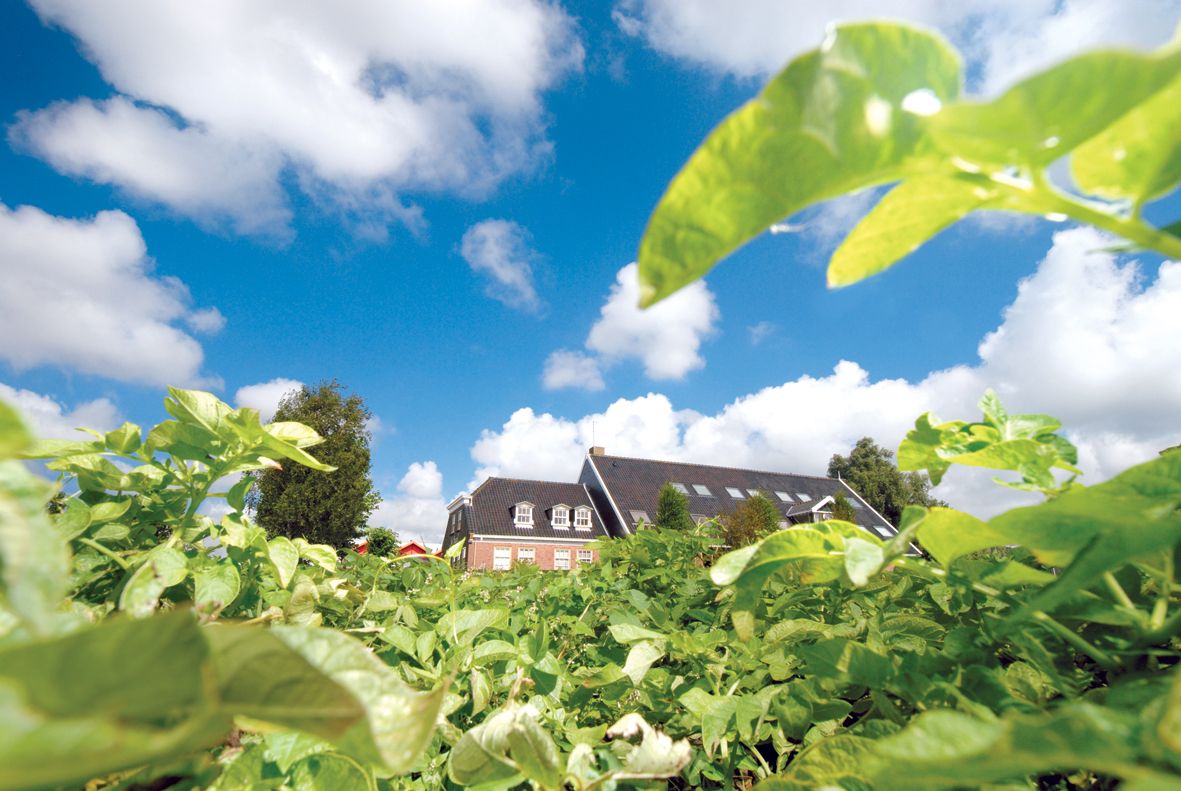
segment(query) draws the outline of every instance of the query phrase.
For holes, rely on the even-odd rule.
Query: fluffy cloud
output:
[[[412,463],[396,488],[404,494],[383,501],[371,516],[369,521],[372,526],[385,526],[397,532],[402,540],[422,539],[434,543],[441,542],[447,518],[446,504],[442,497],[442,475],[433,461],[422,463]]]
[[[720,315],[713,294],[700,279],[644,311],[639,308],[638,266],[632,262],[621,269],[601,310],[601,318],[592,326],[585,345],[588,350],[597,353],[598,359],[589,358],[578,352],[557,349],[547,360],[542,381],[547,390],[575,386],[595,391],[604,388],[600,370],[627,359],[638,359],[644,364],[646,376],[656,380],[681,380],[691,371],[704,367],[705,361],[699,352],[702,341],[712,335]]]
[[[1177,0],[1136,0],[1116,4],[1101,0],[967,0],[953,4],[936,0],[849,0],[808,4],[760,0],[622,0],[613,14],[624,33],[643,38],[653,49],[683,60],[742,77],[763,77],[780,69],[790,58],[820,44],[827,24],[833,19],[898,18],[938,27],[965,51],[979,75],[977,87],[988,94],[1049,63],[1100,44],[1151,46],[1162,44],[1174,30],[1181,7]]]
[[[603,390],[605,386],[597,360],[587,356],[581,352],[561,349],[553,351],[546,361],[542,378],[544,388],[548,390],[576,387],[592,391]]]
[[[1044,412],[1060,417],[1079,451],[1086,482],[1099,482],[1181,440],[1175,417],[1181,409],[1181,263],[1163,263],[1155,281],[1145,286],[1139,266],[1098,250],[1111,241],[1090,228],[1061,231],[1035,274],[1020,284],[1018,296],[1005,312],[1003,324],[980,343],[978,364],[934,372],[915,384],[901,379],[872,382],[867,371],[854,362],[840,361],[830,377],[806,377],[739,398],[712,416],[678,409],[662,394],[616,401],[604,412],[572,421],[522,408],[498,431],[485,431],[471,450],[479,467],[474,485],[490,474],[574,481],[593,430],[609,453],[824,475],[831,454],[847,452],[859,437],[871,436],[887,447],[896,447],[919,414],[929,409],[946,418],[978,419],[975,404],[986,387],[994,387],[1012,412]],[[991,483],[992,472],[954,468],[936,493],[956,506],[986,517],[1031,498]]]
[[[528,232],[516,223],[499,219],[487,219],[472,226],[464,233],[459,251],[473,271],[486,275],[492,280],[487,290],[488,295],[511,307],[537,312],[542,306],[534,285],[532,266],[538,255],[530,248]]]
[[[93,438],[78,431],[77,428],[86,428],[106,433],[121,424],[119,411],[109,399],[103,398],[80,404],[70,410],[50,396],[42,395],[26,389],[17,390],[0,382],[0,400],[16,407],[29,419],[38,437],[74,440],[84,440]]]
[[[202,379],[203,350],[196,340],[172,324],[184,319],[203,331],[217,330],[220,316],[215,309],[192,312],[189,308],[190,296],[185,284],[173,277],[153,277],[154,262],[146,254],[146,245],[134,220],[120,211],[104,211],[89,219],[71,219],[53,216],[27,205],[12,210],[0,203],[0,355],[19,370],[45,364],[66,366],[80,371],[119,380],[152,384],[219,386],[219,380]]]
[[[443,190],[479,196],[509,175],[530,169],[550,155],[540,94],[582,63],[583,50],[572,19],[556,5],[542,0],[441,0],[429,3],[352,2],[345,9],[307,1],[197,4],[144,0],[117,0],[99,7],[84,0],[32,0],[43,21],[68,29],[119,95],[103,102],[81,99],[21,115],[9,138],[67,173],[121,186],[131,193],[206,222],[227,219],[240,232],[285,233],[289,215],[280,185],[288,172],[311,198],[351,213],[376,214],[379,221],[416,216],[392,195],[403,190]]]
[[[282,378],[276,378],[267,382],[242,387],[235,393],[234,402],[237,407],[249,407],[259,410],[261,422],[266,423],[272,419],[277,408],[284,395],[303,386],[303,382]]]

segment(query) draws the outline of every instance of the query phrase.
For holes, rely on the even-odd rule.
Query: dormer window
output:
[[[591,530],[591,511],[587,508],[579,508],[575,510],[575,525],[576,529],[585,530]]]
[[[570,524],[570,509],[563,505],[553,507],[551,522],[553,527],[558,528],[569,528]]]
[[[519,503],[515,506],[514,521],[515,526],[533,528],[533,505],[529,503]]]

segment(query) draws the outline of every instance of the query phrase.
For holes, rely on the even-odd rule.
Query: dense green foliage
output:
[[[1060,220],[1071,218],[1108,230],[1134,245],[1181,259],[1181,219],[1158,230],[1142,220],[1143,205],[1172,191],[1181,179],[1181,48],[1175,40],[1151,55],[1112,50],[1084,53],[1020,82],[990,103],[962,97],[961,57],[938,33],[899,24],[865,23],[834,26],[821,48],[802,54],[712,132],[671,183],[651,217],[638,254],[642,302],[650,305],[703,275],[723,257],[770,226],[812,204],[877,185],[897,183],[848,236],[829,262],[828,283],[845,286],[892,265],[944,228],[977,209],[1025,212]],[[1051,164],[1067,156],[1082,197],[1057,188],[1046,174]]]
[[[903,509],[909,505],[948,507],[947,504],[929,494],[931,483],[925,474],[918,472],[901,472],[893,463],[893,452],[879,446],[869,437],[859,440],[848,456],[834,455],[830,460],[827,473],[829,477],[841,479],[849,483],[866,502],[894,525],[899,525]]]
[[[831,508],[832,518],[843,521],[856,523],[856,515],[853,507],[842,490],[838,490],[834,497],[834,502]]]
[[[688,533],[693,530],[695,526],[689,510],[688,497],[680,491],[671,483],[665,483],[658,492],[658,502],[655,523],[657,527]]]
[[[780,522],[783,518],[776,506],[761,492],[740,501],[733,512],[720,515],[721,537],[726,546],[736,549],[760,540],[780,529]]]
[[[400,544],[398,535],[389,529],[383,527],[369,528],[366,536],[367,552],[378,557],[387,557],[396,553],[399,548]]]
[[[343,386],[334,380],[301,387],[282,398],[274,417],[275,422],[292,421],[309,426],[324,439],[316,451],[318,459],[337,468],[331,475],[318,475],[308,468],[296,465],[270,467],[253,473],[256,483],[248,497],[259,525],[271,536],[298,538],[343,549],[351,546],[363,536],[369,516],[381,501],[370,477],[370,432],[366,423],[373,417],[358,394],[344,395]]]

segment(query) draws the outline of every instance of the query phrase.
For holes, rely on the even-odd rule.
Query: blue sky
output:
[[[99,12],[82,0],[0,3],[0,116],[7,129],[0,156],[0,295],[0,394],[24,406],[46,434],[61,435],[76,425],[159,422],[165,384],[204,385],[228,402],[264,406],[288,383],[334,377],[364,397],[376,416],[373,477],[387,499],[377,519],[411,536],[436,536],[444,502],[488,474],[570,479],[592,432],[611,452],[822,474],[828,457],[868,434],[893,447],[920,411],[967,418],[984,387],[993,386],[1016,408],[1063,416],[1096,481],[1179,441],[1181,275],[1150,254],[1131,260],[1090,253],[1105,241],[1090,231],[1030,218],[993,217],[962,222],[886,273],[846,290],[824,289],[826,259],[874,196],[853,196],[792,218],[802,231],[761,236],[650,317],[632,307],[629,271],[645,222],[671,176],[718,121],[757,91],[768,74],[820,40],[829,18],[889,13],[941,28],[967,51],[971,90],[988,94],[1080,47],[1111,43],[1158,46],[1181,17],[1179,2],[974,2],[798,3],[629,0],[618,3],[472,2],[456,13],[450,4],[357,3],[349,16],[305,4],[261,3],[251,8],[117,0]],[[945,483],[943,498],[983,516],[1012,501],[977,475]],[[1181,214],[1175,195],[1152,207],[1149,219],[1168,222]]]

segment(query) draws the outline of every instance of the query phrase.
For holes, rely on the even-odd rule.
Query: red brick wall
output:
[[[495,540],[480,540],[469,543],[467,550],[467,566],[469,570],[492,570],[494,561],[494,547],[512,547],[512,562],[518,561],[518,548],[525,547],[534,549],[535,561],[543,570],[554,570],[554,549],[568,549],[570,553],[570,564],[572,569],[577,563],[577,553],[581,545],[571,543],[555,544],[546,544],[539,542],[514,542],[507,538],[503,541]],[[593,563],[598,560],[598,550],[591,550]]]

